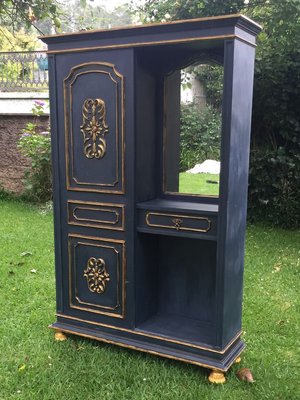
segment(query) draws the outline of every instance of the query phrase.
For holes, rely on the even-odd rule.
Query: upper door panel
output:
[[[124,149],[124,77],[113,64],[105,62],[96,62],[92,61],[76,65],[72,67],[68,76],[64,79],[63,84],[66,155],[66,184],[68,190],[98,192],[120,194],[124,193],[124,161],[123,157]]]

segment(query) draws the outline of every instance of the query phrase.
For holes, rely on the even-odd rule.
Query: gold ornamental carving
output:
[[[181,226],[182,226],[183,220],[179,218],[173,218],[172,221],[173,225],[174,223],[174,227],[176,230],[180,230]]]
[[[106,265],[104,260],[101,258],[90,257],[87,263],[87,266],[85,270],[83,275],[87,280],[87,284],[90,291],[94,293],[101,294],[105,292],[107,283],[110,279],[110,276],[106,269]]]
[[[106,142],[105,135],[109,132],[109,128],[106,122],[106,108],[104,100],[98,98],[96,99],[86,99],[83,104],[82,111],[83,122],[80,128],[83,135],[84,144],[84,148],[83,150],[86,157],[90,159],[96,158],[97,159],[103,158],[106,153]]]

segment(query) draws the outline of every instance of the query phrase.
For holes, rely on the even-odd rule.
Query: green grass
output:
[[[191,400],[242,400],[295,400],[300,399],[300,328],[299,323],[300,301],[299,273],[300,267],[300,233],[256,225],[248,227],[246,257],[243,330],[247,347],[240,366],[251,368],[256,381],[253,385],[238,381],[235,375],[238,365],[234,365],[227,375],[227,384],[214,387],[207,382],[207,370],[92,341],[74,337],[65,342],[54,342],[53,332],[46,327],[55,320],[55,307],[53,237],[52,215],[25,204],[2,199],[0,208],[0,399],[45,400]],[[32,255],[20,256],[29,251]],[[29,272],[34,269],[37,273]]]
[[[179,192],[182,193],[199,194],[208,195],[212,195],[219,196],[219,174],[214,174],[202,173],[196,174],[186,173],[184,172],[179,174]]]

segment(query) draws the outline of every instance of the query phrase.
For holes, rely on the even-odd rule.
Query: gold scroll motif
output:
[[[179,218],[173,218],[172,221],[173,225],[174,223],[174,227],[176,230],[180,230],[181,226],[182,226],[183,220]]]
[[[105,135],[109,132],[109,128],[106,122],[106,108],[104,100],[99,98],[97,99],[87,99],[85,100],[82,108],[83,124],[80,126],[84,141],[84,153],[86,157],[90,159],[94,158],[98,159],[103,158],[106,153],[106,142]]]
[[[90,291],[94,293],[101,294],[105,292],[107,282],[110,280],[110,276],[106,269],[106,265],[104,260],[100,258],[90,257],[87,263],[87,266],[85,270],[83,275],[87,280],[88,287]]]

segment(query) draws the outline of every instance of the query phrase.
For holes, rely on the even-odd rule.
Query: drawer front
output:
[[[207,233],[214,234],[216,229],[215,225],[215,221],[211,218],[207,216],[192,215],[188,215],[179,213],[167,213],[151,211],[146,211],[144,218],[144,226],[151,228],[163,229],[176,231],[180,232],[203,233]]]
[[[69,308],[74,309],[83,310],[92,313],[103,314],[119,318],[124,318],[125,310],[125,242],[121,240],[117,240],[101,238],[95,238],[72,234],[70,234],[68,242],[69,244]]]
[[[85,202],[76,201],[68,200],[68,224],[74,225],[92,227],[105,229],[116,230],[124,231],[124,205],[113,204],[107,203]]]

